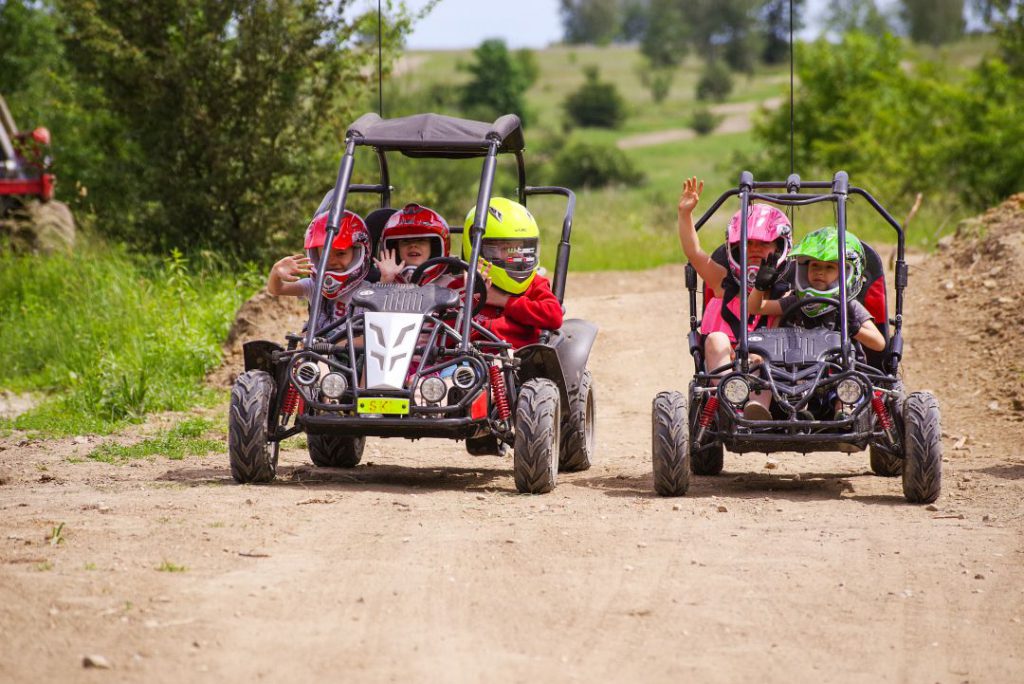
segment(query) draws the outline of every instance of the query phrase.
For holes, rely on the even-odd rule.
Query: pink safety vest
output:
[[[737,341],[729,323],[723,319],[722,310],[723,299],[719,297],[714,297],[707,302],[702,318],[700,332],[705,335],[715,332],[725,332],[734,345]],[[733,297],[729,302],[728,307],[738,320],[740,317],[740,302],[738,297]],[[752,331],[761,324],[763,316],[757,315],[748,326],[748,331]]]

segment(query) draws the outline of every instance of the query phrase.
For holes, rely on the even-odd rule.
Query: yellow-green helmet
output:
[[[480,257],[490,268],[489,274],[495,286],[511,294],[521,294],[526,291],[535,276],[539,260],[539,228],[531,213],[523,205],[505,198],[495,197],[490,200],[488,215],[482,242]],[[475,216],[475,206],[466,217],[462,241],[462,259],[469,259],[471,252],[471,229]]]

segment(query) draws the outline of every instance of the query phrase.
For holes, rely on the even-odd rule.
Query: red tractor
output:
[[[65,204],[53,200],[55,177],[50,171],[51,160],[49,155],[50,133],[45,127],[38,127],[31,131],[19,132],[2,96],[0,96],[0,237],[6,236],[17,250],[46,251],[72,248],[75,237],[75,228],[72,214]]]

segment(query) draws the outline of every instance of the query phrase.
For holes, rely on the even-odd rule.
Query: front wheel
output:
[[[654,398],[652,408],[652,460],[655,491],[662,496],[682,496],[688,491],[690,476],[690,446],[686,398],[680,392],[661,392]]]
[[[577,392],[570,398],[569,407],[563,414],[561,425],[561,441],[559,453],[559,472],[585,471],[591,467],[593,458],[595,439],[595,413],[596,409],[592,373],[588,370],[584,370]]]
[[[558,388],[550,379],[536,378],[523,383],[518,396],[515,416],[514,477],[518,492],[536,494],[548,492],[555,488],[560,438],[560,396]]]
[[[325,434],[307,434],[307,441],[308,450],[311,460],[317,467],[353,468],[360,463],[365,445],[365,437],[342,436]]]
[[[941,474],[942,452],[939,404],[933,394],[926,392],[916,392],[909,395],[905,401],[902,414],[904,459],[902,484],[905,497],[909,503],[924,504],[934,502],[939,496],[941,489]]]
[[[279,445],[269,442],[270,428],[270,410],[275,390],[274,381],[267,372],[251,370],[244,373],[238,378],[232,389],[228,423],[228,441],[230,465],[232,476],[238,483],[269,483],[275,478]]]

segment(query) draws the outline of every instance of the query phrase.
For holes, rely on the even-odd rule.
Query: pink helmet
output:
[[[792,247],[792,229],[788,217],[778,208],[767,204],[750,204],[747,223],[747,239],[776,243],[777,267],[782,267]],[[751,265],[744,268],[739,264],[740,218],[740,210],[733,215],[727,230],[728,256],[731,272],[738,281],[741,273],[745,270],[748,282],[752,284],[760,265]]]

